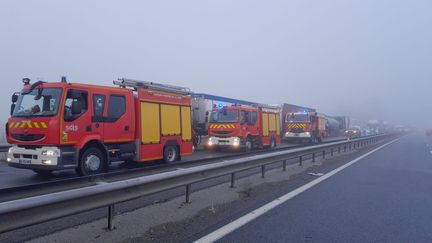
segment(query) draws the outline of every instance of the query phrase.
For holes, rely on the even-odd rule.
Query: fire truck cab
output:
[[[75,169],[79,175],[97,174],[107,170],[111,162],[118,161],[145,161],[163,159],[169,163],[179,159],[183,155],[192,154],[191,121],[191,99],[188,89],[175,86],[168,86],[150,82],[124,79],[113,82],[121,87],[115,87],[70,83],[65,80],[61,82],[46,83],[41,81],[31,84],[29,79],[24,79],[24,86],[22,91],[13,95],[12,100],[11,115],[6,126],[7,142],[13,145],[9,150],[7,160],[10,166],[20,168],[31,169],[40,174],[47,174],[55,170]]]
[[[247,151],[259,147],[268,147],[272,148],[279,144],[280,144],[280,134],[279,113],[277,109],[273,108],[268,108],[256,106],[251,106],[234,105],[230,106],[225,106],[221,108],[215,107],[211,113],[208,128],[209,138],[207,144],[207,148],[218,148],[222,147],[229,148],[243,148]]]
[[[315,112],[295,112],[286,114],[285,121],[286,127],[286,131],[284,135],[284,139],[290,141],[305,141],[313,143],[314,142],[321,142],[326,135],[326,120],[324,116],[320,115]]]

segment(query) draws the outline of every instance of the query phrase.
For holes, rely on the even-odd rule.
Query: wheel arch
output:
[[[164,144],[163,148],[163,152],[167,146],[176,146],[177,148],[177,149],[178,155],[177,153],[178,159],[176,160],[181,160],[181,150],[180,145],[177,140],[169,140]]]
[[[109,160],[108,151],[102,141],[98,140],[89,140],[80,150],[78,159],[80,162],[82,154],[89,148],[91,148],[91,147],[99,149],[102,153],[104,157],[104,169],[108,169],[105,167],[109,166]]]

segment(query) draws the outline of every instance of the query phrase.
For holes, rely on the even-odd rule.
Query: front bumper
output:
[[[233,147],[240,147],[241,143],[241,139],[238,137],[218,137],[210,136],[207,142],[207,147],[211,148],[212,147],[218,146]]]
[[[287,132],[284,134],[284,138],[286,139],[295,138],[311,138],[311,133],[309,132],[295,133],[291,132]]]
[[[78,150],[72,147],[49,147],[49,146],[38,148],[33,149],[29,149],[22,147],[14,146],[9,149],[7,156],[7,161],[8,165],[12,167],[29,169],[46,170],[62,170],[67,169],[76,168],[78,164]]]

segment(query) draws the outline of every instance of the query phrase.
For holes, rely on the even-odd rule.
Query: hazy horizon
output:
[[[1,83],[4,87],[0,92],[3,102],[1,121],[9,116],[10,95],[22,87],[21,78],[28,77],[35,80],[59,81],[62,75],[67,75],[68,81],[95,84],[112,85],[112,80],[123,77],[166,83],[188,87],[194,91],[270,104],[289,103],[317,108],[319,112],[331,115],[348,115],[360,120],[379,119],[393,123],[426,127],[432,123],[432,116],[426,113],[432,106],[427,100],[430,88],[432,56],[430,25],[432,21],[432,2],[426,1],[407,2],[403,1],[219,1],[75,1],[2,1],[0,11],[1,48],[0,65],[2,69]]]

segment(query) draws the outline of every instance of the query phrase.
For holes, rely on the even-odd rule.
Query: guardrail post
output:
[[[338,146],[338,154],[342,153],[341,152],[341,148],[342,147]]]
[[[325,150],[323,150],[322,157],[324,160],[325,158]]]
[[[335,155],[334,154],[334,150],[335,149],[331,148],[331,156]]]
[[[315,152],[313,152],[312,155],[312,162],[315,162]]]
[[[186,200],[185,198],[185,203],[190,203],[190,198],[191,188],[191,184],[186,184],[186,190],[185,194]]]
[[[344,152],[346,152],[346,145],[344,145]]]
[[[230,188],[234,188],[235,184],[235,173],[231,173],[231,183]]]
[[[283,171],[287,171],[286,170],[287,163],[286,162],[288,161],[284,160],[283,161]]]
[[[299,156],[299,166],[302,166],[303,164],[303,156]]]
[[[108,225],[107,229],[111,231],[115,229],[114,222],[113,223],[115,211],[114,204],[112,204],[108,206]]]
[[[349,143],[349,151],[351,151],[352,147],[351,143]]]
[[[261,177],[264,178],[265,176],[265,165],[262,165],[261,168]]]

